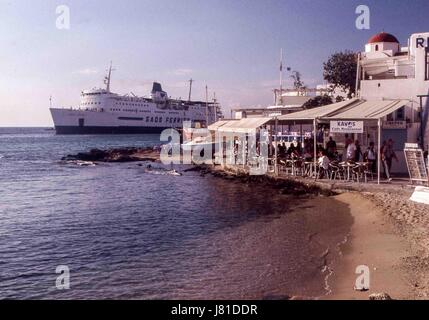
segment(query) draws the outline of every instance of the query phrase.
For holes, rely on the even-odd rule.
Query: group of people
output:
[[[326,144],[326,148],[319,144],[317,144],[316,154],[319,167],[322,168],[321,175],[329,169],[329,164],[334,161],[337,162],[344,160],[357,163],[361,161],[368,163],[368,169],[375,173],[377,170],[377,153],[374,142],[370,142],[369,145],[365,151],[363,151],[359,140],[354,140],[347,134],[345,134],[344,147],[345,155],[345,159],[338,153],[337,144],[333,137],[331,136]],[[278,144],[278,155],[280,159],[295,159],[300,158],[306,161],[312,161],[314,158],[314,143],[313,138],[306,138],[304,141],[304,147],[299,141],[296,145],[293,143],[287,148],[285,143]],[[391,170],[393,159],[398,160],[393,147],[394,143],[392,139],[388,139],[387,141],[384,141],[380,149],[380,159],[386,179],[391,180]]]

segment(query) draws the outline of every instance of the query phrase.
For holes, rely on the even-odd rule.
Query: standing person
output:
[[[365,153],[364,160],[368,162],[369,164],[369,168],[374,174],[376,171],[376,163],[377,158],[376,153],[374,146],[374,142],[370,142],[370,144],[366,152]]]
[[[327,153],[328,157],[332,158],[334,155],[336,151],[337,145],[336,147],[336,143],[333,139],[332,136],[330,136],[326,146],[327,146]]]
[[[355,143],[356,148],[355,153],[354,161],[357,162],[359,162],[360,158],[361,154],[362,156],[361,146],[358,140],[356,140]]]
[[[297,142],[297,147],[296,145],[295,152],[300,155],[301,155],[302,151],[302,149],[301,142]]]
[[[287,155],[290,156],[294,153],[295,149],[294,143],[291,143],[288,149],[287,150]]]
[[[353,141],[349,136],[348,134],[345,134],[345,149],[346,151],[348,147]]]
[[[356,146],[354,142],[352,140],[351,143],[348,144],[346,151],[346,160],[349,161],[354,161],[355,159],[356,150]]]
[[[390,181],[392,180],[391,175],[392,160],[395,159],[398,163],[398,159],[395,152],[394,151],[393,147],[394,143],[392,139],[389,139],[387,143],[384,145],[383,150],[382,157],[385,168],[386,178]]]

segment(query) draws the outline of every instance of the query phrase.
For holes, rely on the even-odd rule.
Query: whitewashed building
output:
[[[428,52],[429,32],[423,33],[416,33],[411,35],[406,46],[402,47],[396,37],[390,34],[383,32],[372,37],[365,46],[365,51],[360,53],[358,62],[357,89],[359,98],[366,100],[373,100],[378,99],[385,100],[396,99],[409,100],[408,104],[387,117],[383,123],[383,139],[391,138],[395,140],[396,149],[402,150],[405,142],[420,142],[426,151],[429,143],[429,129],[427,116],[429,87],[429,63]]]

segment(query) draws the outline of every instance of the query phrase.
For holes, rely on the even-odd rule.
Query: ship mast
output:
[[[112,66],[112,62],[110,62],[110,66],[108,71],[108,75],[105,77],[106,91],[109,92],[110,92],[110,88],[111,72],[113,71]]]
[[[217,122],[217,107],[218,109],[217,105],[216,92],[214,92],[213,95],[214,111],[214,122]]]
[[[188,101],[191,101],[192,84],[194,81],[192,78],[189,80],[190,85],[189,88],[189,92]]]

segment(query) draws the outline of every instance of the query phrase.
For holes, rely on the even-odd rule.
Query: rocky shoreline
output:
[[[92,149],[88,152],[82,152],[75,154],[67,155],[60,160],[64,161],[80,161],[103,162],[129,162],[146,161],[155,162],[159,161],[159,150],[152,148],[145,148],[128,147],[124,148],[117,148],[105,150],[97,149]]]

